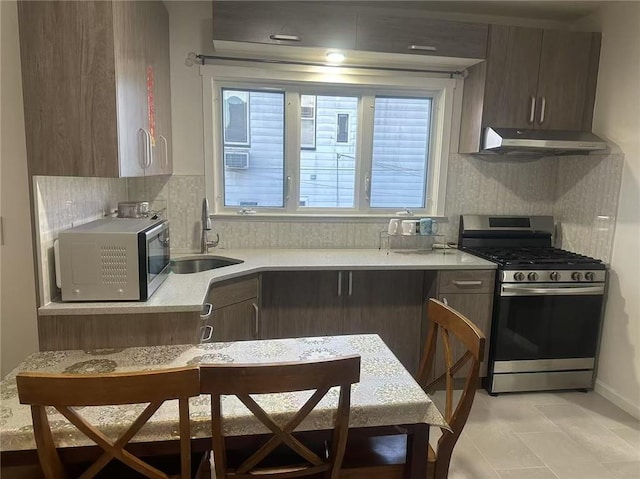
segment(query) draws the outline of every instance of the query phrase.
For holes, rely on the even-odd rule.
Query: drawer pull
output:
[[[301,41],[301,37],[296,35],[276,34],[272,34],[268,36],[271,40],[280,41],[288,41],[297,42]]]
[[[203,332],[201,338],[201,343],[205,343],[211,341],[214,329],[215,328],[211,325],[206,325],[201,328]],[[206,331],[208,331],[208,333],[205,338]]]
[[[213,308],[212,304],[210,303],[205,303],[203,306],[202,311],[200,315],[201,320],[206,320],[210,318]]]
[[[338,281],[337,292],[337,296],[341,296],[342,290],[342,272],[338,272]]]
[[[471,280],[465,281],[459,280],[455,280],[451,282],[453,283],[452,284],[458,287],[478,287],[482,286],[482,281],[478,280]]]
[[[431,46],[421,45],[417,45],[413,44],[408,47],[410,50],[417,51],[437,51],[437,47]]]

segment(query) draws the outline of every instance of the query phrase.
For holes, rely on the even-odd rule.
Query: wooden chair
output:
[[[200,379],[200,391],[211,395],[212,447],[216,479],[234,478],[239,479],[254,477],[258,474],[272,478],[285,478],[318,475],[333,479],[338,479],[347,438],[350,408],[351,385],[360,379],[360,356],[356,355],[321,361],[288,363],[209,365],[201,364]],[[232,464],[227,449],[223,433],[221,411],[221,395],[235,395],[258,420],[272,432],[269,438],[254,452]],[[333,386],[339,386],[339,396],[332,438],[332,446],[327,457],[322,457],[292,435],[294,430],[309,414]],[[250,395],[304,391],[315,390],[311,397],[284,427],[278,426]],[[264,467],[264,463],[279,446],[290,453],[286,464],[276,461],[277,466]]]
[[[39,460],[46,479],[61,479],[67,477],[52,436],[45,407],[52,406],[72,423],[79,430],[105,451],[82,475],[80,479],[92,479],[114,458],[145,477],[153,479],[169,479],[168,475],[123,449],[166,400],[178,399],[179,409],[180,455],[180,479],[187,479],[191,474],[189,409],[188,398],[199,395],[199,372],[197,366],[154,371],[82,375],[60,374],[50,374],[31,372],[19,373],[16,378],[20,403],[31,405],[33,426]],[[97,406],[135,404],[150,403],[125,432],[114,443],[71,408],[77,406]]]
[[[452,452],[466,422],[471,409],[478,381],[480,364],[483,358],[485,338],[482,332],[462,314],[435,299],[430,299],[427,304],[427,317],[431,322],[419,369],[417,380],[426,392],[432,392],[437,384],[445,382],[445,407],[444,416],[452,431],[442,428],[442,433],[435,451],[429,445],[428,460],[427,479],[447,479]],[[349,441],[344,462],[342,479],[371,479],[375,478],[400,479],[404,476],[403,466],[406,455],[407,437],[402,435],[394,436],[375,437],[357,441]],[[455,407],[453,403],[454,377],[470,361],[461,395]],[[437,377],[433,378],[438,336],[441,336],[445,371]],[[459,359],[454,362],[452,351],[453,347],[451,340],[452,335],[466,350]]]

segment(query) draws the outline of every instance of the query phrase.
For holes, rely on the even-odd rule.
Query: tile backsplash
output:
[[[620,154],[542,158],[477,156],[452,154],[449,160],[445,212],[448,222],[441,225],[441,231],[448,241],[457,241],[459,214],[526,214],[553,215],[558,223],[557,246],[609,261],[610,257],[624,157]],[[34,192],[37,206],[40,277],[44,279],[40,289],[41,305],[57,295],[53,269],[52,243],[61,230],[99,218],[116,210],[118,201],[149,200],[152,210],[162,211],[171,222],[172,252],[197,252],[199,248],[201,203],[205,195],[205,180],[203,175],[118,179],[53,177],[34,177]],[[234,218],[227,220],[214,220],[214,233],[220,233],[220,248],[377,248],[380,244],[380,232],[386,229],[387,219],[362,222],[312,220],[263,221],[258,218]],[[424,238],[398,238],[392,246],[409,248],[427,246]]]

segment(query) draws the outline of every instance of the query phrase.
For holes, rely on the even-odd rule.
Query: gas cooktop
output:
[[[580,254],[552,247],[519,247],[463,247],[464,250],[488,260],[493,261],[505,267],[517,267],[520,269],[531,269],[533,266],[536,269],[544,269],[549,267],[555,269],[605,269],[605,265],[599,260]]]

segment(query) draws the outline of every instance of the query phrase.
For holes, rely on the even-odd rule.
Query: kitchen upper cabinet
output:
[[[28,161],[31,175],[93,176],[98,177],[128,177],[171,173],[171,140],[168,14],[162,2],[84,2],[18,2]]]
[[[356,13],[330,3],[285,1],[281,2],[229,2],[213,1],[213,40],[218,41],[227,41],[310,47],[322,47],[346,49],[353,49],[355,45],[356,29]]]
[[[264,273],[262,283],[261,337],[266,339],[292,337],[320,336],[342,334],[378,334],[411,372],[416,372],[421,348],[420,337],[423,301],[423,271],[312,271],[308,272],[282,272]]]
[[[460,143],[460,153],[474,153],[480,151],[482,130],[487,127],[498,127],[528,129],[569,130],[591,130],[601,36],[597,33],[571,32],[496,25],[490,25],[489,34],[487,60],[469,68],[464,88]]]
[[[370,14],[359,12],[357,22],[357,37],[356,50],[380,52],[425,54],[435,56],[484,59],[486,55],[488,25],[447,21],[403,16],[394,16],[387,12]]]

